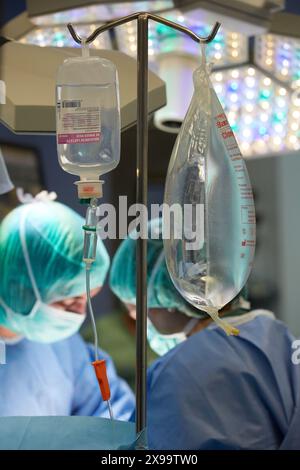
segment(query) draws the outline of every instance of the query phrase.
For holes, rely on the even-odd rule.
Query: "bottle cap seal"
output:
[[[103,195],[102,187],[103,181],[97,180],[86,180],[84,181],[78,181],[74,183],[77,185],[78,192],[78,196],[79,200],[84,199],[101,198]]]

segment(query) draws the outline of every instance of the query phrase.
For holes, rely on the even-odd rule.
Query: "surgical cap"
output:
[[[188,304],[179,293],[173,284],[167,268],[163,250],[162,229],[162,220],[158,218],[149,221],[148,226],[147,257],[147,274],[148,296],[148,308],[154,308],[177,309],[189,316],[200,317],[206,317],[207,315],[199,310]],[[137,233],[135,229],[129,235],[121,244],[116,253],[113,260],[110,275],[110,286],[115,295],[125,303],[136,304],[136,255]]]
[[[13,210],[9,215],[5,217],[0,226],[0,270],[1,274],[0,291],[0,298],[13,311],[22,315],[28,315],[37,300],[32,285],[30,277],[25,261],[20,234],[21,219],[24,221],[24,233],[33,275],[42,301],[47,304],[67,298],[82,295],[85,291],[85,265],[82,260],[83,248],[83,231],[84,219],[75,212],[61,203],[50,201],[35,201],[28,204],[24,204]],[[98,240],[98,246],[96,260],[91,269],[91,289],[103,285],[109,266],[109,256],[101,240]],[[0,324],[6,324],[4,310],[0,305]]]

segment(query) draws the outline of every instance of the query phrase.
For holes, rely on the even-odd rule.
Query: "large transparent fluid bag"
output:
[[[202,64],[194,73],[194,94],[188,111],[175,144],[169,165],[166,182],[164,202],[167,206],[163,216],[164,244],[167,266],[174,285],[185,299],[195,307],[206,312],[229,334],[237,334],[237,330],[218,317],[218,311],[235,297],[243,287],[250,273],[255,249],[255,212],[251,186],[246,167],[233,134],[220,103],[210,83],[206,65]]]

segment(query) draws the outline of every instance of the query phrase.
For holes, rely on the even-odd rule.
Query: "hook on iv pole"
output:
[[[199,43],[208,43],[212,41],[215,37],[221,25],[218,21],[215,23],[209,35],[205,37],[201,37],[199,36],[189,29],[181,25],[156,15],[149,13],[139,12],[121,18],[111,22],[105,24],[99,27],[85,39],[85,43],[89,43],[93,42],[98,35],[105,31],[141,17],[145,19],[152,19],[152,20],[165,25],[171,27],[188,35],[195,41]],[[70,33],[76,43],[82,44],[83,40],[76,32],[72,24],[70,22],[67,26]]]

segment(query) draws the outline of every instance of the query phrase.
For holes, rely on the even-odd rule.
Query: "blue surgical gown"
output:
[[[150,449],[190,449],[194,450],[209,449],[300,449],[300,365],[293,364],[292,359],[294,339],[285,326],[265,311],[254,311],[245,316],[245,323],[239,325],[240,335],[236,337],[227,337],[221,329],[213,325],[193,335],[153,363],[148,374],[148,437]]]
[[[6,345],[6,365],[0,365],[0,416],[44,416],[49,415],[68,416],[72,415],[108,417],[107,404],[102,400],[98,383],[91,362],[93,358],[93,349],[91,345],[85,343],[78,333],[65,340],[50,344],[42,344],[24,339],[13,345]],[[99,351],[99,359],[106,359],[108,377],[110,382],[111,394],[111,401],[115,419],[128,420],[134,409],[135,403],[133,394],[127,383],[118,377],[111,358],[104,351]]]

